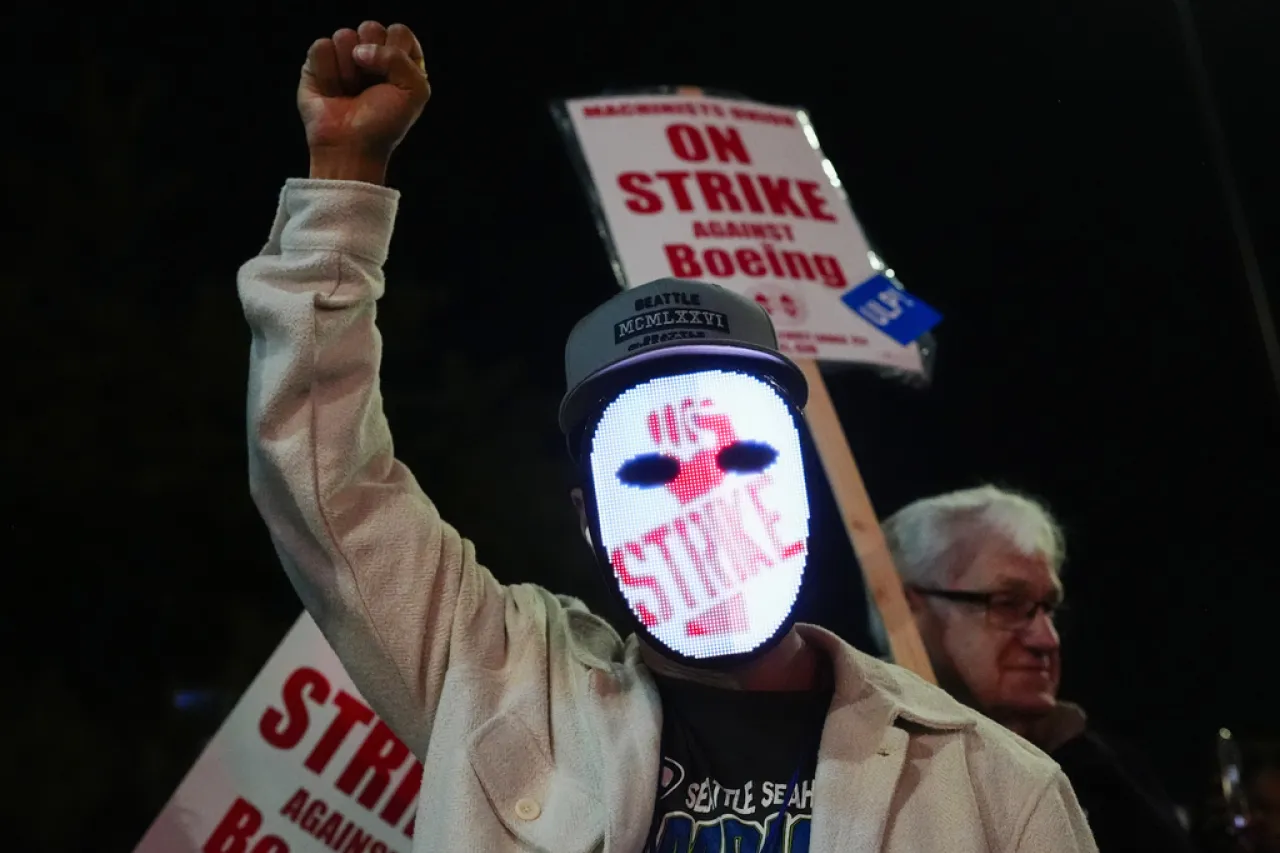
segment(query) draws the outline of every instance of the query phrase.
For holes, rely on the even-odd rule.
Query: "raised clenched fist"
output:
[[[420,44],[410,29],[400,23],[388,27],[366,20],[357,30],[343,29],[313,43],[302,71],[297,100],[312,158],[312,177],[380,181],[391,154],[421,113],[431,94]]]

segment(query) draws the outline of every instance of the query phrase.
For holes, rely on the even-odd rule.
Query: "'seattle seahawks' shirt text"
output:
[[[645,853],[760,853],[770,829],[778,820],[791,778],[800,771],[783,815],[782,838],[774,853],[808,853],[818,743],[832,695],[831,687],[805,692],[747,692],[709,687],[663,677],[656,678],[663,702],[662,759],[657,806]]]

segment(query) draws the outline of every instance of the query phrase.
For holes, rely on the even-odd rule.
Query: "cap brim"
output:
[[[565,395],[559,410],[559,426],[566,435],[597,407],[618,374],[652,362],[658,362],[680,357],[710,357],[756,362],[764,371],[777,379],[797,406],[803,408],[807,400],[808,392],[807,383],[798,366],[785,356],[773,349],[737,342],[731,344],[699,343],[674,343],[656,346],[606,365],[585,378]]]

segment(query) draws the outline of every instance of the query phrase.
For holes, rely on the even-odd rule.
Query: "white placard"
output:
[[[402,853],[412,848],[413,821],[423,767],[363,702],[339,661],[310,616],[304,613],[249,687],[137,847],[135,853],[327,853],[335,850],[362,853]]]
[[[830,162],[823,155],[804,111],[738,100],[683,95],[639,95],[566,100],[566,117],[581,149],[627,287],[664,277],[697,279],[718,283],[761,303],[772,316],[783,351],[792,356],[837,361],[866,362],[916,372],[923,369],[917,345],[904,347],[875,328],[840,300],[851,289],[883,272],[883,266],[870,250]]]

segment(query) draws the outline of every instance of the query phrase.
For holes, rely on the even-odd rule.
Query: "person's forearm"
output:
[[[427,499],[408,470],[395,459],[379,390],[380,340],[375,325],[375,301],[384,291],[383,271],[398,197],[389,190],[357,183],[336,186],[296,179],[287,184],[267,247],[241,269],[238,289],[253,335],[248,398],[250,490],[295,588],[370,705],[418,755],[423,755],[448,664],[463,657],[451,644],[457,622],[485,637],[505,638],[501,617],[506,608],[497,585]],[[497,614],[495,625],[475,629],[481,614]]]

